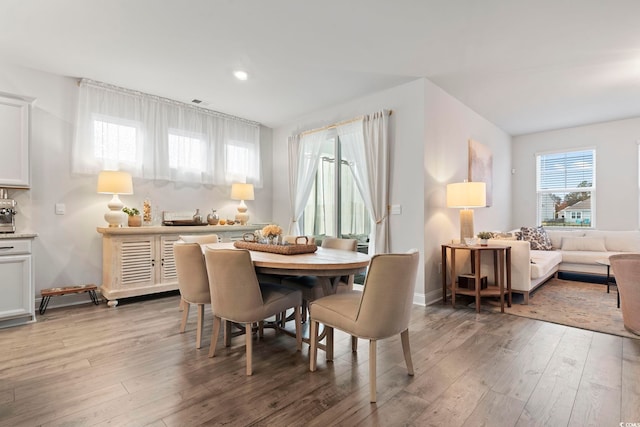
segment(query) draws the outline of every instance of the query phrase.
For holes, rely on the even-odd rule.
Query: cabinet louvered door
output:
[[[124,288],[151,284],[155,283],[155,276],[154,272],[155,268],[154,251],[154,237],[140,237],[142,238],[123,239],[120,244],[121,257],[120,262],[120,273],[119,275],[121,279],[120,286]]]
[[[160,266],[161,270],[161,281],[162,283],[177,281],[177,277],[173,247],[174,242],[179,240],[178,236],[172,235],[168,236],[161,236],[160,242],[161,264]]]

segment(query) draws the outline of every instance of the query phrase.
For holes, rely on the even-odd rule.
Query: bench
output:
[[[95,305],[99,305],[99,301],[96,292],[97,286],[93,284],[82,285],[61,287],[42,289],[41,294],[42,297],[39,308],[39,312],[42,316],[45,312],[51,297],[56,296],[78,293],[89,293],[91,300]]]

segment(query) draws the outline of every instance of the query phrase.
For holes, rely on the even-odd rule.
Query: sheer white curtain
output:
[[[369,254],[384,253],[389,252],[388,233],[389,175],[388,112],[382,111],[366,116],[360,120],[336,127],[342,145],[343,157],[352,163],[352,169],[355,181],[367,208],[375,225],[372,230],[369,245]]]
[[[93,81],[84,79],[80,83],[79,98],[75,137],[72,150],[72,173],[95,174],[104,169],[116,169],[128,171],[135,177],[206,184],[227,185],[233,181],[244,180],[260,188],[262,184],[261,176],[259,124],[176,101]]]
[[[317,170],[322,144],[327,137],[327,130],[323,130],[304,135],[297,135],[289,137],[289,181],[290,215],[291,220],[288,233],[292,235],[299,235],[301,232],[298,222],[303,213],[312,188]]]

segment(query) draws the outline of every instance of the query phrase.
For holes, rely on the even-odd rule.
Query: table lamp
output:
[[[121,171],[101,171],[98,176],[97,192],[101,194],[113,194],[113,197],[108,204],[110,211],[105,213],[104,217],[110,227],[121,227],[127,222],[127,214],[122,211],[124,205],[119,198],[119,194],[133,194],[132,176],[129,173]]]
[[[248,224],[249,216],[247,213],[247,207],[244,200],[254,200],[254,188],[253,184],[239,183],[233,183],[231,190],[231,200],[240,200],[240,203],[237,208],[238,212],[234,218],[242,225]]]
[[[454,208],[461,208],[460,213],[460,242],[464,244],[466,238],[474,238],[473,210],[469,208],[477,207],[486,207],[486,184],[483,182],[466,182],[447,184],[447,207]]]

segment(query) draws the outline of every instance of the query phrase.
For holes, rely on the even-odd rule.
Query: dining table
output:
[[[250,250],[250,255],[257,273],[268,275],[285,276],[316,276],[323,289],[325,296],[335,293],[337,285],[341,277],[355,275],[365,272],[370,262],[370,256],[359,252],[318,247],[315,252],[290,255]],[[219,249],[235,249],[234,242],[220,242],[222,243],[204,244],[202,248]]]

